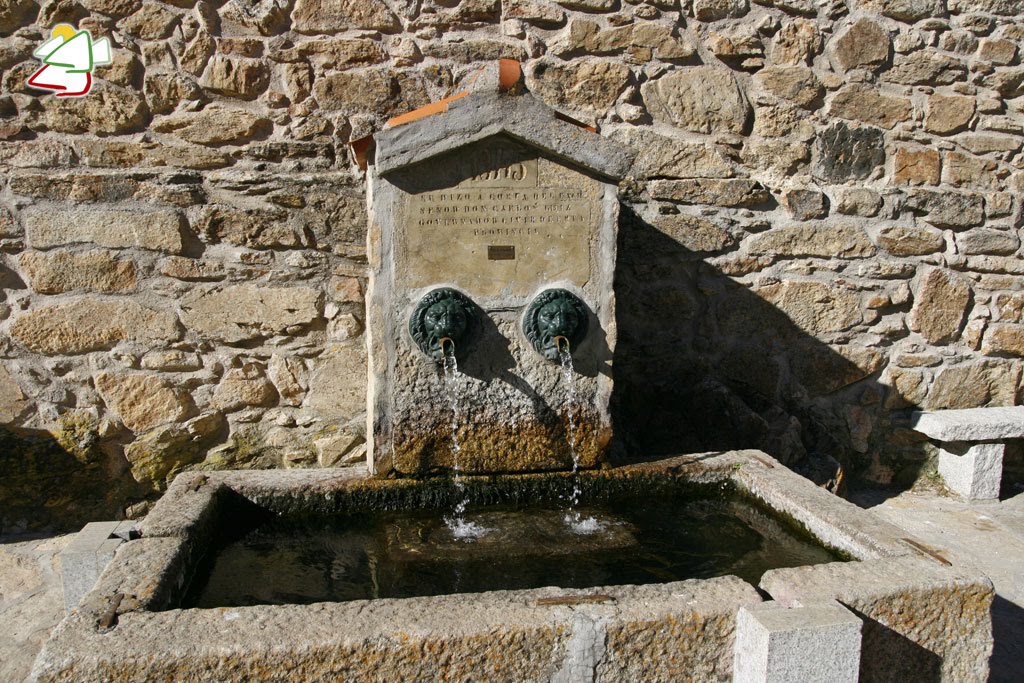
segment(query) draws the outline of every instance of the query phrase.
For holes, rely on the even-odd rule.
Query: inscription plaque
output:
[[[508,246],[502,246],[488,245],[488,260],[514,260],[516,256],[515,253],[515,247],[510,245]]]
[[[543,183],[542,165],[550,165],[549,175],[556,176],[555,168],[575,176],[577,172],[537,158],[514,160],[509,163],[471,175],[449,188],[409,194],[405,210],[405,254],[410,287],[422,287],[454,277],[454,284],[475,295],[494,296],[501,294],[526,295],[534,290],[537,282],[568,281],[584,287],[591,271],[591,239],[600,203],[580,184]],[[488,163],[500,158],[499,153],[484,157]],[[469,167],[471,173],[480,167]]]

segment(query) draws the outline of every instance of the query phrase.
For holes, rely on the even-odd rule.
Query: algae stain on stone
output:
[[[95,462],[101,458],[99,429],[98,420],[87,413],[80,412],[63,415],[58,427],[52,434],[61,447],[83,465],[88,465]]]
[[[16,533],[34,529],[63,529],[80,528],[83,519],[107,519],[121,517],[123,501],[138,496],[138,486],[124,471],[113,451],[101,446],[98,421],[87,412],[68,413],[50,431],[0,426],[0,533]]]

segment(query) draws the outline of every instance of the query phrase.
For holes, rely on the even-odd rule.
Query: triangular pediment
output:
[[[452,101],[441,111],[383,131],[375,136],[376,148],[374,165],[378,174],[385,175],[454,151],[495,136],[506,136],[595,175],[617,181],[627,174],[635,154],[633,150],[573,123],[528,93],[516,95],[500,93],[474,93]]]

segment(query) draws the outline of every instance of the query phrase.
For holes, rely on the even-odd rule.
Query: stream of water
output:
[[[573,483],[573,488],[568,501],[568,508],[564,521],[578,534],[593,534],[601,529],[600,523],[593,517],[582,518],[578,508],[581,489],[579,474],[579,467],[580,463],[577,449],[576,416],[576,394],[575,373],[571,353],[568,348],[559,348],[559,355],[562,374],[562,378],[566,385],[567,395],[566,405],[567,423],[567,438],[573,461],[572,475]]]
[[[460,408],[460,376],[454,350],[444,355],[443,368],[444,385],[450,408],[451,448],[453,463],[453,480],[459,499],[452,513],[443,518],[455,539],[466,542],[471,542],[487,533],[489,529],[473,522],[467,521],[465,515],[469,500],[462,477],[459,459],[461,448],[459,437],[459,429],[462,419]]]
[[[494,530],[466,519],[466,515],[469,499],[463,480],[460,462],[461,446],[459,438],[459,429],[463,421],[462,412],[460,408],[462,382],[456,357],[453,350],[445,353],[443,363],[443,381],[445,393],[449,402],[453,483],[459,500],[450,514],[445,516],[444,520],[454,539],[464,542],[472,542]],[[584,517],[579,510],[580,497],[582,492],[579,474],[580,461],[577,446],[576,413],[577,405],[575,373],[570,349],[560,349],[559,354],[562,378],[566,388],[567,398],[565,404],[567,424],[567,440],[572,457],[572,490],[568,498],[564,521],[576,535],[587,535],[595,533],[602,529],[601,523],[593,516]]]

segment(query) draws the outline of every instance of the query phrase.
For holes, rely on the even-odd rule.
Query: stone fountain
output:
[[[463,380],[459,467],[465,473],[522,472],[571,468],[567,434],[571,418],[580,465],[593,468],[608,457],[612,434],[608,406],[613,384],[612,363],[616,338],[613,282],[618,214],[617,181],[627,173],[634,153],[548,108],[522,89],[517,64],[481,74],[475,84],[482,89],[392,120],[373,140],[374,148],[368,166],[370,182],[370,278],[367,315],[370,375],[368,407],[369,461],[373,474],[423,474],[452,468],[451,437],[436,363],[443,357],[442,340],[456,356]],[[576,371],[574,407],[568,406],[557,363],[560,343],[570,350]]]
[[[370,176],[370,284],[368,302],[370,468],[187,473],[177,478],[141,526],[141,538],[123,543],[93,589],[55,631],[32,670],[35,679],[97,681],[242,679],[549,680],[773,680],[768,665],[802,673],[792,681],[987,680],[993,584],[972,570],[952,566],[941,554],[755,451],[696,454],[616,468],[593,469],[607,457],[612,437],[609,411],[616,332],[613,281],[618,204],[616,181],[630,169],[631,153],[523,93],[518,65],[507,62],[477,77],[475,88],[391,121],[386,130],[353,146]],[[631,495],[629,507],[642,510],[654,495],[713,502],[742,501],[762,528],[782,527],[846,559],[796,567],[781,563],[745,581],[734,564],[696,578],[672,576],[644,585],[563,584],[480,592],[419,593],[412,597],[370,599],[197,604],[187,598],[231,535],[255,520],[357,519],[368,512],[411,510],[412,522],[392,525],[369,569],[431,557],[444,563],[483,550],[484,569],[508,554],[502,546],[429,540],[439,527],[421,512],[449,508],[456,496],[501,518],[504,510],[556,500],[571,478],[584,503]],[[513,548],[543,551],[570,566],[585,544],[530,543],[561,522],[536,515],[528,535],[504,534]],[[293,582],[345,583],[352,567],[334,557],[315,573],[301,569]],[[632,553],[641,533],[631,525],[614,525],[613,534],[588,548]],[[457,361],[462,383],[455,437],[443,370]],[[416,476],[454,469],[456,451],[466,476],[457,493],[445,478]],[[558,360],[568,355],[575,370],[572,402]],[[570,476],[573,445],[586,472]],[[767,530],[761,536],[769,549],[780,537]],[[357,538],[367,530],[353,521],[350,529]],[[285,596],[301,592],[286,584]]]

